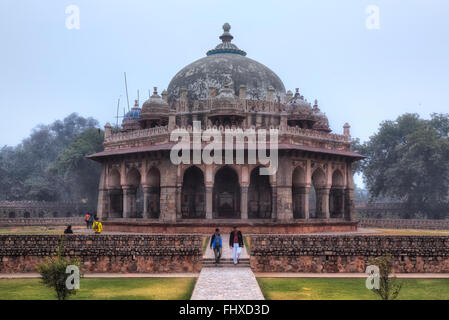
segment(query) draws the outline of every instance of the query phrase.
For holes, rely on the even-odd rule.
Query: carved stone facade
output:
[[[89,157],[103,165],[99,192],[98,215],[104,219],[139,219],[169,223],[184,222],[193,220],[205,223],[212,220],[219,222],[231,221],[235,222],[262,221],[268,223],[337,222],[354,220],[353,183],[351,163],[363,157],[350,151],[349,125],[345,124],[343,134],[332,134],[326,115],[320,111],[317,101],[312,105],[298,93],[286,92],[281,80],[276,74],[262,64],[245,57],[246,53],[231,43],[230,26],[225,23],[223,36],[219,37],[223,42],[201,59],[184,68],[173,79],[166,90],[159,95],[156,87],[152,96],[139,109],[139,102],[124,118],[121,130],[114,130],[108,123],[105,127],[104,151]],[[248,160],[250,153],[255,149],[249,140],[243,143],[244,163],[238,162],[233,152],[233,164],[225,164],[225,155],[218,157],[221,163],[174,164],[170,159],[170,152],[175,143],[169,137],[177,128],[189,132],[190,143],[194,143],[195,123],[199,120],[201,129],[216,132],[225,142],[224,134],[231,133],[266,130],[265,139],[271,142],[270,130],[278,130],[276,154],[279,166],[274,175],[260,175],[260,169],[266,166],[260,159],[254,162]],[[209,145],[203,142],[202,151]]]

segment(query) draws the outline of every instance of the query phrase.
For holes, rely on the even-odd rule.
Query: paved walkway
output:
[[[245,267],[241,268],[229,267],[211,267],[207,268],[203,268],[198,279],[191,298],[193,300],[265,300],[256,279],[251,269]],[[222,253],[222,259],[232,259],[232,249],[229,248],[229,234],[222,235],[223,246]],[[208,245],[207,249],[203,257],[207,259],[215,258],[213,251]],[[240,259],[248,259],[249,257],[245,247],[243,247]]]
[[[223,244],[222,251],[222,257],[220,258],[227,259],[233,259],[232,250],[233,249],[229,247],[229,234],[224,234],[226,235],[222,235],[222,246]],[[210,248],[210,238],[209,241],[205,254],[204,253],[203,258],[208,258],[210,259],[215,258],[214,253],[212,248]],[[242,259],[248,259],[249,257],[247,251],[245,247],[243,247],[242,250],[240,257]]]

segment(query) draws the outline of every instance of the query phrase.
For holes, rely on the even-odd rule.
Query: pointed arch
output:
[[[248,218],[253,219],[267,219],[271,218],[272,212],[272,190],[269,179],[269,175],[260,175],[260,167],[256,167],[251,171],[250,178],[250,183],[248,191]]]
[[[231,219],[240,218],[241,214],[240,209],[240,200],[241,192],[238,174],[234,168],[226,165],[220,168],[215,174],[213,193],[213,213],[215,218],[227,218]]]
[[[196,166],[192,166],[184,171],[181,195],[181,209],[182,217],[190,219],[193,218],[205,218],[205,190],[204,175],[201,169]]]

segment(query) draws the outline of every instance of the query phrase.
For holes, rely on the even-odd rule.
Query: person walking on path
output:
[[[242,233],[238,230],[236,226],[234,226],[229,238],[229,245],[230,247],[233,251],[233,260],[234,264],[237,264],[242,250],[243,244],[243,238]]]
[[[84,218],[84,219],[86,223],[86,228],[89,229],[90,229],[90,223],[91,215],[88,213],[87,212]]]
[[[93,229],[95,234],[100,234],[102,231],[103,230],[102,223],[100,222],[98,217],[95,217],[95,222],[93,224]]]
[[[215,263],[217,263],[218,264],[222,254],[222,239],[218,228],[217,228],[211,238],[210,247],[213,248],[215,257]]]

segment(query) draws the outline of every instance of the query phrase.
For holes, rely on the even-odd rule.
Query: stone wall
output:
[[[69,217],[79,217],[84,216],[86,212],[94,212],[94,209],[85,204],[77,202],[57,202],[35,201],[0,201],[0,218],[7,218],[11,219],[18,218],[46,218]]]
[[[117,272],[121,273],[132,272],[140,273],[171,272],[197,272],[201,269],[202,261],[202,237],[193,235],[65,235],[63,256],[68,257],[78,257],[82,264],[82,272]],[[0,273],[27,272],[35,272],[37,265],[47,257],[55,254],[61,237],[57,235],[0,235]]]
[[[245,234],[292,234],[322,232],[348,232],[357,230],[357,222],[349,221],[331,221],[315,219],[306,221],[276,222],[270,220],[266,221],[249,220],[236,220],[232,221],[221,219],[193,219],[189,221],[166,222],[162,222],[155,219],[150,220],[142,219],[108,219],[103,221],[104,230],[108,231],[127,232],[177,234],[212,234],[217,226],[222,233],[230,232],[233,226],[238,225],[240,230]]]
[[[261,235],[259,236],[251,236],[251,267],[256,272],[311,272],[315,273],[328,272],[334,273],[339,272],[365,272],[369,258],[390,254],[394,257],[394,272],[410,273],[415,272],[449,272],[449,236],[364,236],[360,235],[348,236],[317,236],[297,235],[293,236],[285,235]]]
[[[5,218],[0,218],[0,226],[3,227],[26,226],[60,226],[70,224],[73,226],[78,225],[85,225],[84,219],[81,217],[68,217],[66,218],[11,218],[13,219]]]
[[[444,230],[449,230],[449,220],[442,220],[420,219],[360,219],[359,224],[360,227],[388,228],[397,229],[421,229]]]

